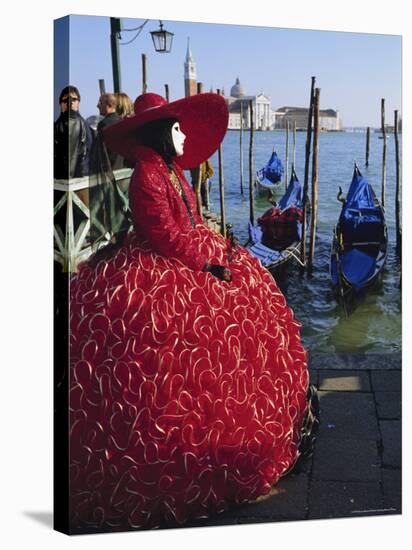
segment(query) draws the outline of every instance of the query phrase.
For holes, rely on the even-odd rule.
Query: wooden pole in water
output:
[[[366,144],[366,152],[365,165],[368,166],[369,164],[370,143],[370,127],[367,127]]]
[[[165,86],[165,98],[169,103],[169,85],[167,84],[163,85]]]
[[[285,190],[287,189],[288,181],[288,174],[289,154],[289,121],[287,121],[286,134],[286,140],[285,169]]]
[[[294,121],[293,124],[293,165],[292,163],[293,169],[296,165],[296,121]]]
[[[308,119],[305,152],[305,165],[304,176],[303,199],[303,218],[302,229],[301,252],[301,263],[306,264],[306,228],[308,212],[308,189],[309,167],[312,128],[313,106],[314,99],[315,79],[313,75],[312,77],[310,99],[310,103],[308,113]]]
[[[221,213],[221,233],[226,239],[226,228],[225,213],[224,190],[224,181],[223,164],[222,145],[220,145],[218,149],[219,178],[220,205]],[[217,89],[217,92],[220,96],[220,89]]]
[[[243,103],[241,99],[240,104],[240,135],[239,139],[240,143],[240,188],[241,194],[242,196],[244,192],[243,189]]]
[[[99,79],[99,87],[100,95],[102,95],[106,93],[105,86],[105,80],[103,79]]]
[[[396,225],[396,248],[398,255],[401,255],[401,234],[400,211],[400,155],[399,148],[398,125],[398,110],[394,110],[394,132],[395,144],[396,166],[396,182],[395,203]]]
[[[254,121],[253,104],[253,100],[249,100],[250,124],[250,133],[249,156],[249,190],[250,212],[250,222],[253,226],[254,222],[254,185],[253,162],[253,152],[254,130]]]
[[[201,197],[202,175],[202,164],[200,164],[197,169],[197,176],[195,182],[195,191],[197,202],[198,211],[200,215],[200,216],[203,220],[202,195]],[[197,92],[198,94],[202,93],[203,86],[201,82],[197,82]]]
[[[314,99],[314,139],[313,144],[312,167],[312,196],[311,200],[312,204],[311,223],[310,248],[308,262],[308,270],[312,272],[314,256],[316,236],[318,200],[318,164],[319,142],[319,113],[320,93],[320,89],[316,87]]]
[[[147,59],[146,54],[143,53],[142,56],[142,92],[143,94],[147,93]]]
[[[382,174],[381,197],[381,204],[383,208],[385,205],[386,183],[386,143],[387,135],[386,137],[385,118],[385,100],[383,97],[381,100],[381,128],[383,139],[382,163]]]

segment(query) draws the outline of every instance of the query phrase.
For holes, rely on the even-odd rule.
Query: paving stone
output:
[[[396,370],[392,371],[375,371],[371,372],[372,387],[374,391],[401,391],[402,374],[400,370]]]
[[[379,436],[376,416],[376,412],[373,394],[357,392],[341,392],[319,391],[320,407],[320,423],[318,437],[331,438],[346,438],[379,440]]]
[[[380,459],[376,441],[360,439],[347,439],[319,438],[316,444],[312,474],[313,480],[336,481],[380,481]]]
[[[401,419],[401,393],[394,391],[375,391],[375,398],[378,414],[379,419]]]
[[[395,513],[401,513],[402,509],[402,475],[400,470],[390,469],[382,469],[381,472],[382,476],[383,496],[384,503],[386,508],[391,509]]]
[[[347,370],[343,371],[331,370],[327,370],[319,372],[319,389],[322,390],[349,391],[359,391],[368,392],[371,390],[369,376],[368,372],[364,371],[353,371]]]
[[[309,367],[312,369],[324,369],[331,370],[335,369],[342,370],[386,370],[401,369],[402,360],[401,353],[395,353],[385,354],[345,353],[311,353],[309,356]]]
[[[401,422],[398,420],[382,420],[379,422],[382,438],[382,462],[383,466],[390,466],[396,468],[400,468],[402,455],[401,448],[401,442],[402,438],[401,429]]]
[[[383,503],[382,494],[379,482],[362,482],[312,481],[311,488],[309,494],[309,519],[331,518],[344,517],[358,517],[366,515],[370,516],[379,513],[385,513],[385,508]]]
[[[308,476],[303,473],[298,475],[289,475],[279,481],[272,489],[270,496],[261,501],[241,506],[233,509],[225,514],[229,518],[236,518],[240,520],[242,518],[259,518],[268,520],[299,519],[305,519],[307,511]]]

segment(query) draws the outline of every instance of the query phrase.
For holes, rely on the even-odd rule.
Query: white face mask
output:
[[[184,142],[186,138],[185,134],[181,131],[180,127],[179,122],[177,122],[173,124],[171,131],[172,139],[173,143],[176,153],[177,156],[183,156]]]

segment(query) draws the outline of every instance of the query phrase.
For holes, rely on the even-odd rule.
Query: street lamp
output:
[[[127,29],[121,28],[121,20],[118,18],[110,18],[111,34],[110,32],[111,46],[113,76],[114,92],[121,92],[120,58],[119,45],[127,45],[134,41],[139,35],[148,21],[147,19],[138,27],[131,29]],[[163,29],[162,21],[159,20],[160,26],[159,30],[155,31],[151,31],[153,41],[156,52],[163,53],[168,53],[171,51],[172,41],[175,34]],[[135,36],[129,41],[122,43],[119,42],[121,32],[136,32]]]
[[[163,25],[161,20],[159,20],[160,28],[156,31],[151,31],[152,38],[153,42],[156,52],[163,53],[170,53],[174,34],[168,31],[163,29]]]

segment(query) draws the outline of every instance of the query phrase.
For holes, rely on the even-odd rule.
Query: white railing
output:
[[[90,214],[89,190],[99,184],[98,178],[94,175],[66,180],[54,179],[55,198],[54,213],[54,259],[61,264],[64,271],[74,272],[78,270],[78,265],[88,257],[95,249],[90,239],[90,229],[91,225]],[[120,189],[126,197],[132,169],[126,168],[114,171],[114,175]],[[104,242],[108,243],[112,237],[98,221],[94,219],[94,224],[101,233]],[[101,240],[98,247],[102,246]]]

